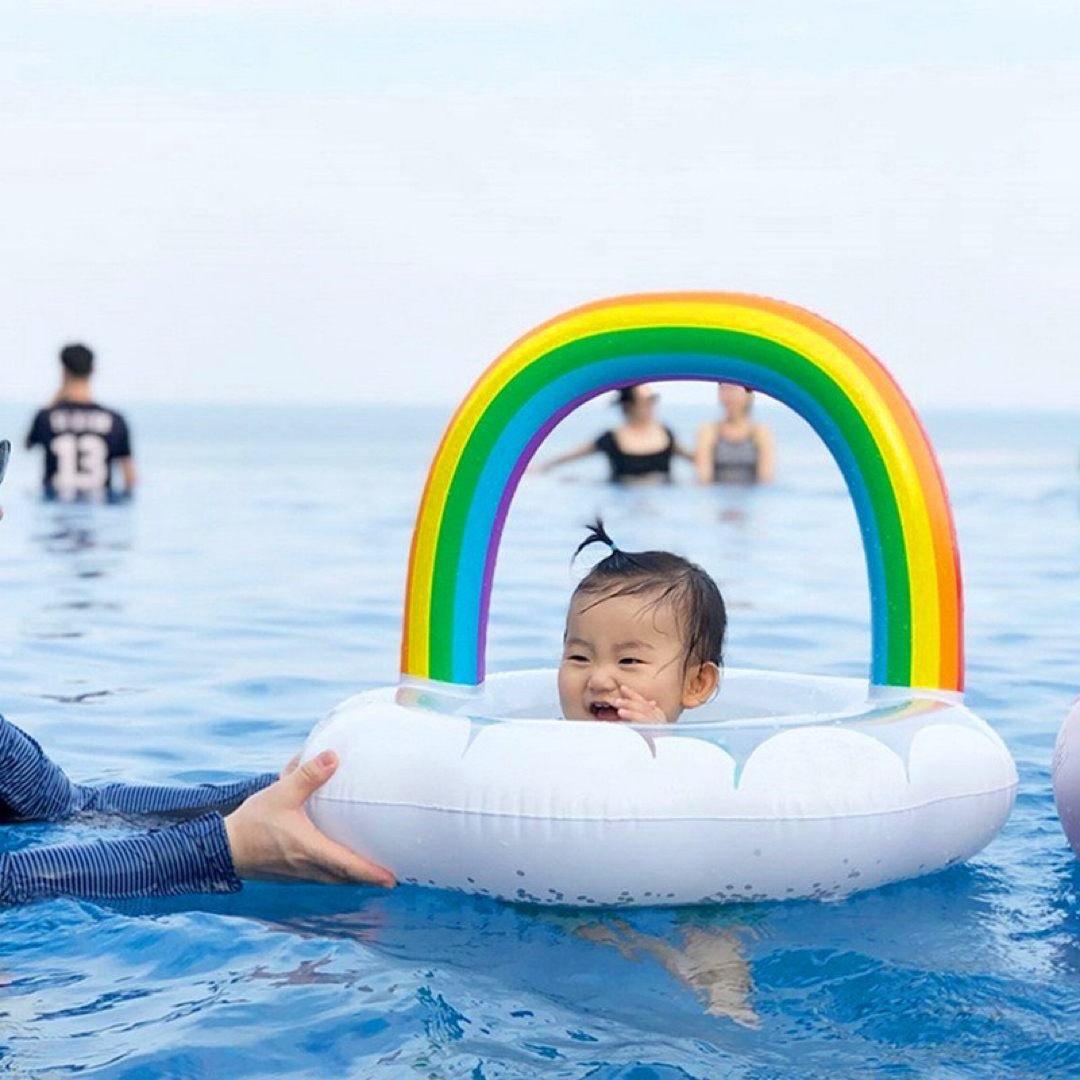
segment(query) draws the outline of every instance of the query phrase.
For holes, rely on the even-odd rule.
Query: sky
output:
[[[99,396],[118,407],[137,402],[455,403],[494,356],[529,328],[576,304],[629,291],[719,289],[767,294],[806,306],[844,327],[886,363],[918,407],[1080,409],[1080,364],[1073,327],[1080,300],[1080,12],[1076,0],[813,0],[350,0],[96,0],[92,3],[0,1],[0,374],[0,394],[29,403],[53,391],[58,346],[82,339],[99,355]]]

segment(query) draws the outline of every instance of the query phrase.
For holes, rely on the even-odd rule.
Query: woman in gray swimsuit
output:
[[[695,470],[700,481],[736,484],[748,484],[772,481],[774,473],[774,445],[772,433],[763,425],[750,419],[754,393],[737,384],[721,383],[719,387],[719,400],[724,413],[721,420],[704,423],[698,432],[694,456]]]

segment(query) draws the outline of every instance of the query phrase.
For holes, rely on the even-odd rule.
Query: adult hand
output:
[[[250,797],[225,819],[225,827],[237,875],[241,877],[268,880],[302,880],[326,883],[362,883],[392,887],[397,882],[389,871],[328,838],[315,827],[304,810],[305,801],[333,775],[338,765],[337,756],[331,751],[325,751],[315,758],[283,774],[277,782]]]

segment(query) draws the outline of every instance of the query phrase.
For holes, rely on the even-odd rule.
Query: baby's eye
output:
[[[575,662],[587,662],[587,657],[581,654],[567,654],[564,658],[565,660]]]
[[[630,666],[640,664],[644,662],[641,659],[633,657],[624,657],[619,660],[619,664],[623,666]]]

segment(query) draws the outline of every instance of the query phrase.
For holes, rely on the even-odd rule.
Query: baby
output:
[[[617,548],[598,519],[575,554],[594,542],[609,545],[612,553],[592,568],[575,590],[570,601],[558,678],[560,704],[564,717],[574,720],[589,719],[646,723],[676,721],[684,709],[698,707],[712,697],[719,685],[727,613],[717,585],[703,569],[668,551],[624,552]]]

